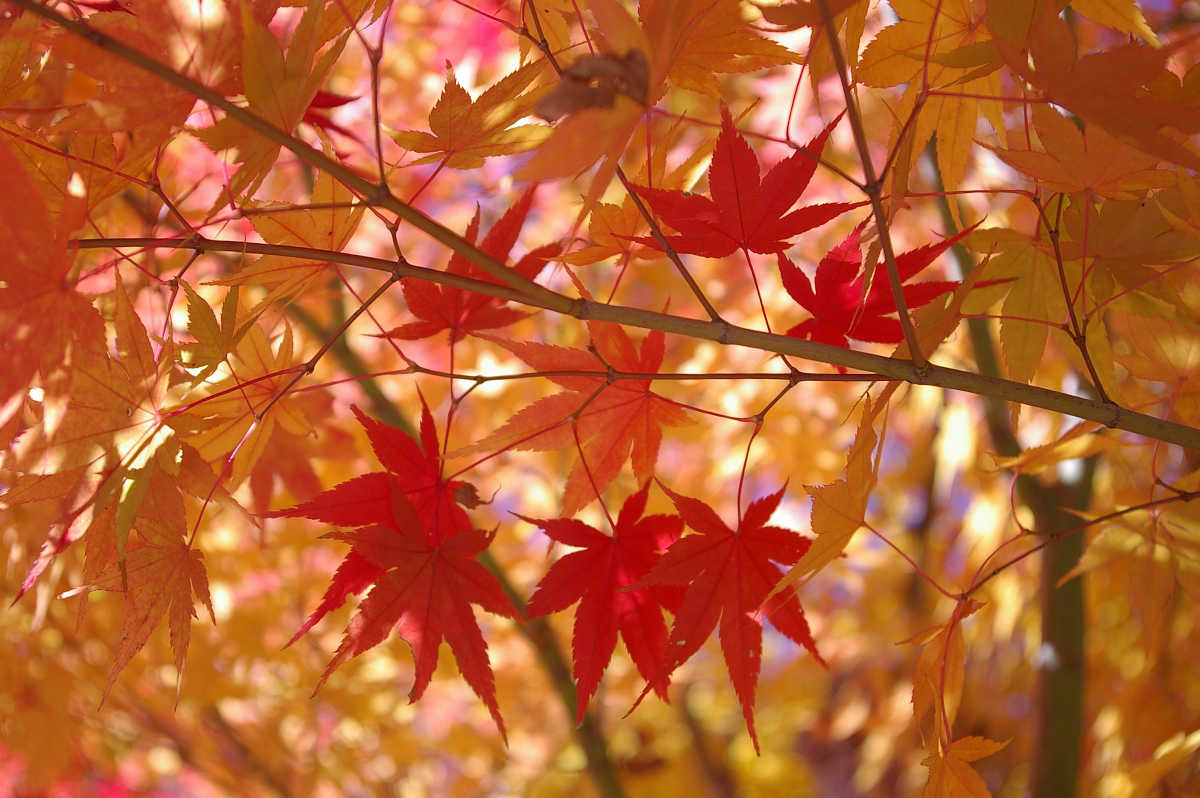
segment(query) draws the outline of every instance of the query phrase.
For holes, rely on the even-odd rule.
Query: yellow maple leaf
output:
[[[242,9],[243,39],[243,90],[250,110],[281,130],[290,131],[297,126],[350,36],[347,29],[331,43],[323,46],[320,35],[324,6],[323,0],[310,0],[285,52],[269,28],[256,20],[246,4]],[[280,150],[279,145],[250,130],[238,121],[225,117],[210,127],[192,132],[214,152],[236,148],[237,161],[242,165],[229,181],[228,194],[223,191],[213,206],[214,210],[231,200],[249,196],[257,189],[275,162]]]
[[[907,189],[908,174],[932,135],[937,137],[937,160],[944,187],[948,192],[958,189],[966,172],[978,117],[982,113],[1003,136],[1003,108],[996,98],[1003,94],[999,71],[1002,61],[981,23],[982,8],[962,0],[933,5],[908,0],[893,3],[899,21],[881,31],[864,49],[856,75],[861,82],[880,87],[908,84],[901,99],[893,111],[893,127],[888,148],[893,149],[905,145],[893,177],[892,193],[901,196]],[[900,142],[900,135],[911,136],[911,142]]]
[[[1008,279],[1009,290],[1001,309],[1000,334],[1001,353],[1010,379],[1028,383],[1033,377],[1042,359],[1050,329],[1062,323],[1067,318],[1067,310],[1053,261],[1027,239],[1023,241],[1019,238],[1007,243],[1012,246],[990,260],[986,268],[987,278]]]
[[[1135,0],[1071,0],[1070,7],[1080,14],[1096,22],[1124,33],[1135,35],[1158,47],[1159,41],[1155,33],[1151,30]]]
[[[969,600],[957,604],[949,621],[902,642],[923,644],[914,673],[912,698],[914,721],[927,746],[946,740],[953,725],[962,697],[964,681],[965,647],[960,623],[983,606],[981,602]]]
[[[276,398],[291,383],[298,368],[293,360],[291,330],[286,328],[277,345],[273,347],[262,327],[253,322],[243,336],[231,356],[232,366],[222,379],[200,384],[186,400],[192,401],[185,415],[197,431],[184,437],[208,462],[233,460],[227,485],[231,488],[241,483],[261,456],[276,425],[295,435],[309,434],[311,426],[297,402],[286,396]]]
[[[778,43],[764,37],[754,29],[743,15],[743,4],[738,0],[655,0],[639,4],[639,15],[647,38],[657,50],[657,59],[666,67],[664,71],[667,80],[677,86],[715,97],[720,95],[716,74],[741,73],[799,62],[801,58]]]
[[[773,589],[772,596],[805,577],[810,577],[841,554],[856,531],[862,526],[868,499],[877,479],[878,460],[871,458],[877,444],[877,436],[872,425],[876,415],[868,398],[855,440],[848,454],[844,478],[833,483],[822,485],[806,485],[805,490],[812,498],[811,526],[815,537],[808,550]]]
[[[268,203],[249,201],[244,204],[256,232],[269,244],[306,247],[317,249],[339,251],[345,247],[356,230],[365,209],[348,189],[323,172],[317,174],[311,193],[311,208],[276,207]],[[231,286],[253,285],[266,287],[269,291],[246,315],[253,316],[269,305],[287,301],[308,291],[317,280],[326,278],[332,273],[328,261],[312,261],[289,257],[266,255],[229,277],[211,282]]]
[[[447,167],[459,169],[476,168],[483,165],[487,157],[521,152],[535,147],[549,135],[551,129],[542,125],[521,125],[512,127],[515,122],[528,115],[544,91],[540,89],[530,90],[530,85],[547,69],[544,62],[533,62],[514,71],[487,89],[475,101],[458,82],[451,67],[447,64],[446,83],[442,93],[429,114],[430,133],[408,130],[391,133],[398,145],[414,152],[431,154],[414,161],[412,165],[429,163],[444,160]]]
[[[203,554],[185,542],[187,520],[184,502],[175,478],[155,463],[149,471],[146,495],[136,515],[135,525],[137,533],[124,554],[119,553],[114,528],[120,511],[111,504],[97,515],[85,537],[87,548],[84,574],[88,583],[63,595],[100,590],[125,593],[125,609],[121,635],[115,651],[105,692],[106,698],[119,674],[145,644],[163,619],[167,619],[177,678],[181,678],[189,644],[191,621],[196,617],[195,600],[202,602],[215,623]]]

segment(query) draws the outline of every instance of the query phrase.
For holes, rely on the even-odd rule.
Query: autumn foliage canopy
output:
[[[11,605],[0,613],[0,794],[17,796],[502,795],[1156,796],[1200,794],[1200,227],[1200,22],[1192,2],[1131,0],[0,0],[0,583]]]

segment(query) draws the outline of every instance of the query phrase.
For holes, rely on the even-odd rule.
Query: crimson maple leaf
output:
[[[539,526],[552,540],[582,549],[560,558],[540,582],[526,609],[531,617],[547,615],[579,602],[573,630],[572,645],[577,696],[577,722],[581,722],[615,647],[619,632],[640,674],[665,698],[669,676],[660,669],[667,653],[667,630],[661,607],[677,608],[679,597],[667,587],[628,589],[648,573],[666,548],[678,539],[683,529],[679,516],[657,515],[643,517],[649,488],[649,483],[626,500],[618,516],[612,537],[580,521],[566,518],[544,519],[520,517]]]
[[[494,534],[467,528],[434,543],[414,508],[395,484],[390,489],[391,519],[387,522],[325,536],[347,542],[353,547],[339,568],[321,604],[297,637],[350,594],[373,585],[346,629],[343,639],[318,683],[317,690],[341,663],[383,642],[392,627],[411,645],[415,667],[410,703],[418,700],[429,684],[437,661],[438,648],[443,637],[449,644],[462,675],[489,710],[503,737],[507,734],[497,705],[493,675],[488,658],[487,646],[470,607],[473,603],[504,617],[517,618],[496,577],[476,561],[476,556],[487,548]]]
[[[690,420],[683,407],[650,391],[650,379],[608,379],[608,369],[635,374],[657,373],[664,357],[665,335],[660,331],[651,331],[637,348],[622,327],[613,324],[590,322],[592,351],[528,342],[516,342],[490,338],[539,371],[549,373],[550,379],[567,390],[534,402],[514,415],[502,427],[462,452],[512,448],[534,450],[578,449],[582,457],[569,472],[563,499],[563,514],[568,517],[584,507],[616,477],[625,461],[631,458],[634,474],[641,483],[651,478],[662,437],[662,426],[678,426]],[[594,372],[597,376],[555,376],[555,372]]]
[[[445,479],[442,474],[437,428],[422,396],[421,442],[420,446],[404,431],[369,418],[356,407],[351,408],[366,431],[376,457],[386,470],[355,477],[295,507],[267,513],[267,517],[304,517],[346,527],[388,522],[392,517],[391,494],[393,486],[398,488],[415,509],[433,545],[471,526],[466,514],[456,501],[459,491],[470,487],[467,483]]]
[[[362,140],[352,131],[333,121],[328,114],[328,110],[348,104],[357,100],[358,96],[350,96],[322,90],[318,90],[304,112],[301,121],[319,129],[340,134],[362,144]]]
[[[384,334],[389,337],[404,340],[415,340],[429,337],[443,330],[450,330],[452,344],[471,332],[507,326],[529,315],[502,305],[501,300],[474,292],[417,279],[403,279],[402,287],[409,309],[419,320],[397,326]],[[536,185],[534,185],[498,220],[485,237],[479,248],[499,261],[506,261],[530,209]],[[561,251],[560,244],[554,243],[533,249],[512,267],[518,273],[532,280],[539,274],[549,260]],[[447,271],[499,285],[503,283],[456,253],[448,264]],[[474,243],[479,231],[480,217],[478,209],[464,236],[468,242]]]
[[[766,524],[780,503],[784,489],[751,503],[733,530],[729,528],[705,502],[675,493],[663,486],[687,526],[700,534],[685,536],[673,544],[648,574],[632,587],[638,588],[656,585],[688,585],[674,622],[663,672],[669,674],[697,651],[718,624],[721,647],[753,743],[758,746],[752,715],[761,656],[762,615],[780,632],[807,649],[823,664],[797,596],[790,587],[766,599],[783,574],[774,561],[793,565],[807,550],[811,542],[792,530]]]
[[[790,328],[787,335],[848,348],[848,339],[880,343],[898,343],[904,338],[899,321],[891,316],[897,310],[887,277],[878,269],[859,274],[862,259],[859,240],[865,222],[858,226],[820,261],[815,276],[815,290],[804,272],[780,251],[777,256],[784,286],[793,299],[811,313],[812,317]],[[900,254],[896,258],[901,281],[908,281],[975,227],[971,227],[950,238]],[[937,297],[954,290],[959,284],[955,281],[930,281],[904,286],[903,293],[909,309],[921,307]],[[869,290],[864,292],[864,281],[871,273],[875,275]],[[979,288],[991,282],[985,281],[975,284]]]
[[[717,258],[726,256],[741,248],[765,255],[786,249],[793,237],[864,203],[829,203],[807,206],[788,212],[810,182],[827,139],[840,116],[832,122],[806,146],[777,164],[761,179],[758,159],[744,138],[734,127],[728,108],[722,106],[722,131],[718,137],[708,175],[712,198],[684,192],[635,186],[634,190],[649,203],[657,215],[681,234],[665,238],[677,252]],[[653,247],[662,248],[654,238],[640,237],[636,241]]]
[[[469,605],[473,603],[499,615],[516,617],[496,578],[474,559],[489,544],[493,534],[472,528],[464,511],[453,502],[465,484],[441,477],[436,426],[422,398],[421,448],[400,430],[372,420],[353,408],[369,437],[377,457],[387,470],[349,480],[304,504],[269,515],[312,518],[355,529],[325,535],[351,544],[351,549],[335,573],[322,601],[287,645],[291,644],[349,597],[371,588],[349,625],[338,648],[317,685],[317,690],[340,664],[382,642],[393,625],[412,648],[416,665],[410,700],[415,702],[428,686],[436,663],[438,646],[443,637],[448,641],[464,678],[488,708],[503,736],[506,732],[497,706],[493,676],[487,656],[487,647]]]

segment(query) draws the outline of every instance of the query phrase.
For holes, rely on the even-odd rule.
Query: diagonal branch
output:
[[[543,288],[535,298],[513,288],[442,271],[372,257],[305,247],[218,240],[192,236],[173,238],[95,238],[72,242],[80,248],[164,248],[274,255],[313,261],[335,262],[438,283],[555,312],[581,320],[607,321],[631,327],[655,330],[850,368],[887,378],[917,384],[927,384],[1034,407],[1089,420],[1150,438],[1200,451],[1200,429],[1194,428],[1089,398],[1075,396],[1027,384],[928,363],[919,366],[911,360],[889,357],[741,327],[722,321],[702,320],[631,307],[571,298]]]
[[[301,161],[313,169],[323,171],[363,198],[369,205],[390,211],[497,279],[529,298],[544,300],[554,294],[481,250],[461,236],[393,195],[384,183],[376,183],[301,141],[249,110],[235,104],[219,93],[147,55],[82,22],[73,20],[33,0],[12,0],[13,4],[42,17],[102,49],[223,111],[230,117],[272,142],[291,152]]]

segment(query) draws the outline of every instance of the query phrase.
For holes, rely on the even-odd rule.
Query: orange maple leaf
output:
[[[664,356],[665,334],[652,330],[637,349],[623,328],[613,324],[589,322],[592,351],[490,338],[539,371],[548,372],[551,380],[567,390],[536,401],[518,412],[493,433],[459,453],[513,449],[543,451],[575,447],[581,456],[569,473],[563,499],[563,515],[571,515],[590,503],[616,476],[627,459],[632,459],[633,472],[640,483],[652,477],[664,426],[677,426],[690,420],[683,407],[650,391],[650,378],[608,379],[609,369],[638,376],[658,372]],[[554,372],[569,372],[557,377]]]
[[[958,738],[948,748],[929,755],[922,762],[930,771],[929,779],[922,794],[923,798],[990,798],[991,794],[983,780],[969,763],[994,754],[1006,747],[1010,741],[1000,742],[977,736]]]
[[[1049,191],[1067,193],[1086,191],[1112,199],[1137,199],[1146,189],[1164,187],[1173,184],[1175,177],[1169,172],[1155,168],[1159,158],[1144,154],[1118,140],[1097,124],[1089,124],[1083,132],[1073,123],[1046,105],[1034,105],[1033,110],[1034,125],[1045,151],[992,148],[994,153],[1011,166],[1037,180]]]
[[[125,593],[125,612],[120,641],[115,652],[105,695],[110,691],[118,675],[144,645],[165,615],[167,619],[178,680],[182,675],[190,637],[191,620],[197,617],[194,605],[198,598],[207,609],[214,624],[215,620],[202,553],[185,542],[186,516],[182,495],[174,479],[155,463],[150,466],[149,487],[134,520],[136,536],[131,539],[122,556],[118,551],[115,530],[120,508],[115,502],[98,514],[87,532],[84,575],[89,583],[64,595],[96,590]]]
[[[1129,44],[1077,57],[1074,37],[1067,22],[1060,18],[1053,4],[1042,4],[1030,24],[1023,27],[1014,4],[991,1],[988,11],[988,24],[1001,57],[1012,71],[1042,91],[1044,98],[1073,112],[1088,122],[1099,124],[1148,153],[1193,169],[1200,169],[1200,156],[1185,137],[1200,131],[1200,98],[1166,67],[1169,57],[1195,38],[1184,38],[1160,48]]]

